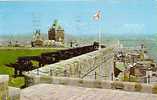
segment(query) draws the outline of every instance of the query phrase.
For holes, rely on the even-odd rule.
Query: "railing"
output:
[[[74,76],[82,79],[89,76],[94,76],[96,80],[98,76],[101,77],[110,77],[106,75],[102,75],[96,72],[94,73],[96,74],[89,74],[93,72],[98,68],[101,67],[101,64],[107,62],[107,60],[111,57],[109,56],[103,58],[105,59],[97,65],[96,64],[96,60],[94,60],[94,62],[93,66],[89,67],[89,68],[86,73],[82,73],[81,71],[77,71],[76,73],[72,73],[67,70],[61,70],[57,72],[55,69],[50,69],[46,71],[40,70],[40,68],[36,69],[36,75],[41,75],[56,76],[60,76],[69,77]]]

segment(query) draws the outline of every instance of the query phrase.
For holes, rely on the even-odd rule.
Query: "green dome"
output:
[[[58,25],[59,25],[58,20],[54,20],[53,25],[52,27],[56,29],[57,29]]]
[[[58,20],[54,20],[52,28],[56,29],[57,30],[63,30],[63,29],[59,23],[58,24]]]

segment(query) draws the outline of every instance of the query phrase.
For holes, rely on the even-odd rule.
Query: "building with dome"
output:
[[[54,40],[56,42],[60,42],[64,43],[64,30],[60,25],[57,20],[54,20],[54,21],[53,25],[49,28],[48,33],[48,39],[50,40]]]

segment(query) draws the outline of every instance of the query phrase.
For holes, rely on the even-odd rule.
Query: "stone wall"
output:
[[[33,71],[28,72],[24,73],[26,76],[33,75],[38,75],[40,76],[44,75],[49,76],[66,77],[78,78],[85,79],[101,79],[106,80],[111,79],[111,74],[113,71],[113,48],[111,47],[107,47],[109,48],[106,48],[92,52],[75,57],[74,57],[70,59],[58,62],[58,63],[47,65],[41,68],[33,70]],[[95,77],[95,73],[97,74]]]
[[[36,85],[23,89],[21,95],[21,100],[157,100],[157,95],[155,94],[142,93],[134,92],[121,91],[117,90],[108,89],[90,88],[81,87],[71,86],[60,85],[52,84],[40,84]],[[30,93],[32,94],[27,94]]]
[[[118,89],[126,91],[143,92],[149,93],[153,93],[157,94],[157,85],[150,85],[137,83],[129,82],[111,81],[109,80],[113,79],[113,52],[114,48],[112,46],[103,49],[92,52],[85,54],[66,60],[53,64],[45,66],[41,68],[28,72],[24,73],[25,77],[26,85],[29,86],[41,83],[59,84],[66,85],[79,86],[83,87],[96,88],[115,89]]]
[[[7,100],[8,98],[8,84],[9,76],[7,75],[0,75],[0,100]]]
[[[9,76],[7,75],[0,75],[0,100],[20,100],[20,89],[19,88],[9,87],[8,86]]]
[[[129,82],[114,81],[106,80],[93,80],[76,78],[60,77],[43,76],[29,76],[29,78],[26,78],[33,83],[29,84],[30,85],[38,84],[40,83],[57,84],[65,85],[76,86],[83,87],[94,88],[111,89],[115,89],[127,91],[136,92],[150,93],[157,94],[157,85],[139,84],[141,83]]]
[[[9,100],[20,100],[20,96],[21,90],[18,88],[13,87],[9,87],[9,93],[8,91],[9,96]]]

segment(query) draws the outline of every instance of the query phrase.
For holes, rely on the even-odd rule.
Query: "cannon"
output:
[[[61,50],[54,52],[50,52],[42,53],[41,55],[35,56],[26,56],[18,57],[15,63],[4,64],[8,67],[10,67],[14,68],[14,75],[17,76],[22,76],[22,72],[26,71],[30,71],[44,66],[44,65],[51,64],[58,62],[62,60],[64,60],[74,57],[79,56],[79,55],[94,51],[98,49],[99,44],[95,42],[93,45],[90,45],[81,47],[73,48],[62,50]],[[38,65],[34,65],[34,62],[37,62]]]

